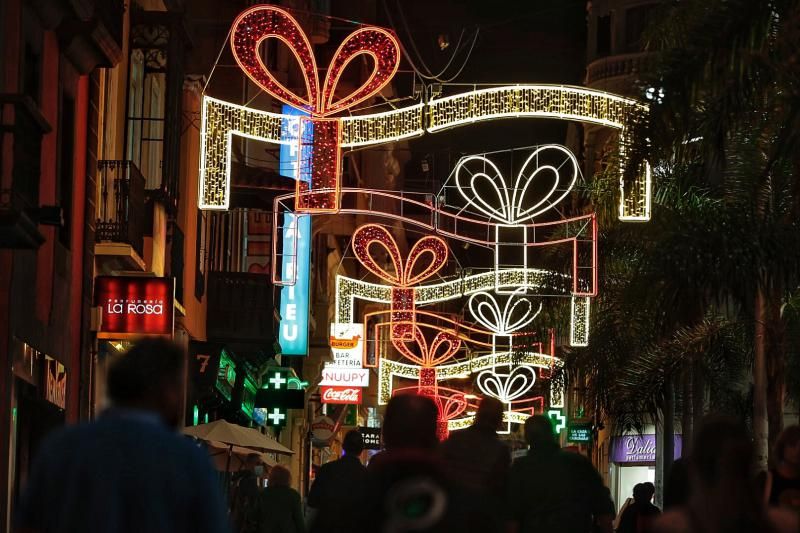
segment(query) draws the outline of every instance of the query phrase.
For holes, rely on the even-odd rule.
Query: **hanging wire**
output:
[[[462,34],[454,51],[445,67],[442,71],[435,75],[432,72],[425,63],[417,47],[402,13],[402,9],[400,9],[400,14],[413,49],[427,72],[427,74],[417,66],[412,56],[403,44],[402,40],[398,40],[401,49],[404,55],[417,75],[424,79],[436,81],[442,83],[448,83],[454,80],[463,70],[469,61],[470,57],[478,38],[480,27],[476,28],[469,50],[463,64],[459,69],[455,76],[445,79],[440,78],[451,65],[453,60],[460,50],[460,46],[465,30],[462,30]],[[382,4],[393,29],[397,27],[395,23],[390,10],[385,0],[382,0]]]
[[[231,34],[232,30],[232,26],[229,28],[225,38],[221,46],[214,63],[206,79],[202,92],[204,94],[210,82],[216,68],[218,64],[227,44],[228,44]]]

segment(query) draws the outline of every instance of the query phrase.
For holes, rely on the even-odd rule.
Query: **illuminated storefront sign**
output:
[[[95,306],[100,308],[102,317],[98,338],[110,338],[115,339],[145,335],[172,335],[174,320],[174,278],[104,276],[96,278],[95,289]]]
[[[567,432],[567,441],[571,443],[589,443],[592,439],[592,423],[574,423],[569,425]]]
[[[311,216],[285,213],[282,231],[281,281],[286,284],[281,288],[280,303],[280,311],[281,319],[279,331],[279,341],[282,353],[286,355],[305,356],[308,352],[309,279],[311,236]],[[299,174],[298,141],[280,145],[280,173],[298,180]],[[286,129],[290,139],[299,139],[299,121],[286,120]],[[293,116],[304,115],[304,113],[284,104],[283,114]]]
[[[645,434],[641,435],[628,435],[613,438],[611,454],[611,461],[617,463],[650,463],[655,462],[657,445],[655,434]],[[680,458],[682,450],[682,437],[679,435],[674,435],[674,458]]]
[[[353,387],[333,386],[322,386],[320,388],[321,402],[327,404],[353,404],[357,405],[362,403],[362,388],[354,386]]]
[[[369,385],[369,369],[326,367],[322,371],[322,380],[320,383],[321,386],[337,386],[366,387]]]
[[[381,432],[380,428],[359,427],[358,430],[362,437],[365,449],[370,450],[381,450]]]
[[[66,408],[67,375],[64,365],[55,359],[45,356],[44,377],[44,389],[45,399],[62,409]]]
[[[361,368],[363,361],[363,345],[364,329],[363,324],[342,324],[332,323],[331,328],[329,341],[331,348],[333,360],[330,366],[356,368]]]

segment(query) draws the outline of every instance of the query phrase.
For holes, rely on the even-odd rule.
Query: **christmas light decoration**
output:
[[[392,322],[397,325],[393,329],[393,336],[405,340],[415,339],[414,321],[415,297],[413,286],[435,274],[445,265],[448,255],[448,247],[443,239],[433,236],[425,236],[414,244],[405,263],[401,258],[399,248],[395,240],[384,227],[374,224],[368,224],[358,228],[353,237],[353,250],[356,257],[366,269],[392,285],[391,298]],[[388,255],[394,269],[394,273],[386,271],[373,257],[371,247],[374,243],[380,246]],[[422,258],[428,260],[420,272],[414,272]]]
[[[522,365],[514,367],[507,367],[506,371],[501,372],[497,369],[483,371],[477,376],[476,383],[479,389],[486,395],[497,399],[506,405],[506,413],[512,413],[512,402],[523,396],[531,390],[536,380],[536,374],[533,367]],[[500,433],[510,433],[510,421],[508,421],[505,429]]]
[[[467,379],[473,374],[484,370],[488,370],[500,365],[523,365],[548,369],[552,366],[563,367],[563,362],[560,358],[547,354],[532,352],[501,352],[485,355],[466,360],[437,366],[436,377],[437,381],[456,379]],[[418,380],[420,368],[419,366],[382,358],[379,367],[379,376],[378,399],[380,405],[386,404],[392,394],[394,377]],[[555,389],[561,388],[561,383],[551,382],[551,400]],[[558,389],[557,394],[562,394]]]
[[[634,100],[597,90],[557,85],[514,85],[471,91],[387,112],[339,118],[338,139],[341,148],[368,146],[435,132],[484,120],[507,118],[538,117],[573,120],[610,127],[620,132],[619,154],[620,184],[619,218],[624,221],[649,221],[651,205],[651,170],[646,162],[630,174],[633,180],[626,182],[631,126],[647,118],[647,106]],[[285,134],[287,121],[300,119],[287,115],[276,115],[205,97],[203,103],[201,134],[201,164],[200,209],[228,209],[230,193],[230,136],[235,135],[276,143],[287,143]],[[327,197],[340,190],[338,176],[325,184]],[[301,196],[297,198],[297,210],[302,210],[311,194],[301,189]],[[312,102],[306,99],[298,102],[309,108]],[[306,122],[314,124],[313,114]],[[331,144],[336,138],[328,138]]]
[[[473,155],[461,158],[453,171],[454,187],[467,205],[458,209],[460,214],[470,207],[493,222],[495,272],[502,268],[517,267],[527,268],[529,243],[541,246],[562,243],[563,239],[556,237],[537,238],[537,230],[540,236],[543,229],[551,229],[553,224],[532,224],[533,219],[551,209],[568,195],[578,178],[578,163],[573,154],[564,146],[553,144],[537,147],[525,160],[513,184],[507,182],[493,161],[482,155]],[[596,222],[592,216],[590,234],[583,228],[577,232],[568,230],[564,234],[573,238],[573,291],[576,295],[587,294],[594,296],[597,284],[595,267],[597,254],[596,231]],[[581,272],[579,250],[582,240],[591,245],[590,257],[592,277],[587,280],[578,277]],[[452,187],[445,183],[440,196],[447,198],[446,191]],[[579,287],[579,281],[588,282],[589,288]],[[560,221],[568,227],[574,219]],[[497,285],[494,292],[507,292]],[[540,190],[544,182],[544,193]]]
[[[237,17],[232,28],[230,42],[235,59],[251,80],[269,94],[287,104],[309,113],[311,117],[300,117],[300,136],[301,176],[296,183],[296,210],[304,212],[336,212],[339,207],[339,187],[340,181],[342,126],[341,120],[329,116],[354,106],[379,92],[394,76],[400,61],[400,47],[394,36],[388,31],[377,27],[363,27],[350,34],[341,44],[334,55],[328,68],[324,83],[319,82],[316,62],[311,45],[299,24],[288,12],[270,5],[259,5],[246,10]],[[261,44],[272,37],[285,43],[297,60],[305,83],[306,97],[298,95],[279,82],[262,60],[259,50]],[[367,80],[351,93],[336,100],[334,94],[342,73],[350,62],[362,55],[371,56],[373,69]]]
[[[506,347],[511,350],[512,344],[512,334],[531,324],[541,311],[542,303],[535,312],[529,299],[519,297],[526,292],[526,287],[520,287],[514,290],[502,310],[494,295],[488,292],[481,292],[473,294],[468,301],[468,307],[475,320],[492,332],[492,352],[497,351],[497,336],[506,337],[507,341]]]
[[[400,205],[382,212],[357,207],[340,209],[341,214],[364,214],[391,218],[440,236],[495,248],[529,248],[558,245],[571,245],[573,253],[572,268],[572,294],[576,296],[595,296],[597,285],[597,222],[594,214],[584,215],[561,220],[508,226],[451,212],[453,208],[409,199],[399,193],[353,189],[345,189],[343,196],[352,205],[371,206],[378,200],[387,205],[395,201]],[[289,195],[276,198],[274,205],[274,232],[280,231],[279,216],[294,210],[287,202]],[[509,265],[496,265],[497,274],[493,290],[508,293],[505,280],[499,279],[503,271],[509,269]],[[516,241],[510,238],[498,239],[500,232],[525,232],[527,242]],[[541,282],[535,278],[515,280],[516,287],[524,286],[533,290]],[[407,216],[403,214],[412,210],[417,213],[421,210],[428,210],[431,217]],[[277,246],[273,243],[273,264],[278,264]],[[480,235],[491,236],[491,240],[481,239]],[[278,284],[291,284],[287,281]]]
[[[414,302],[418,305],[443,302],[494,289],[498,280],[501,287],[518,288],[526,283],[527,290],[536,289],[536,296],[570,296],[571,287],[568,276],[539,269],[505,269],[498,272],[494,271],[480,273],[439,283],[412,288]],[[378,303],[392,304],[392,288],[387,286],[336,275],[336,295],[335,322],[352,323],[355,298]],[[572,342],[583,343],[588,342],[588,326],[590,297],[572,297],[571,308],[572,314],[570,338]]]

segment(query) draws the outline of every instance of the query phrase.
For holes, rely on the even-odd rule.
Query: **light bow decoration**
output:
[[[511,423],[511,417],[514,412],[513,403],[527,394],[534,386],[536,379],[536,374],[533,367],[525,365],[518,366],[506,366],[503,372],[496,369],[482,371],[476,378],[476,383],[479,389],[486,395],[497,399],[506,405],[506,427],[501,433],[510,433]]]
[[[506,350],[512,350],[512,335],[532,323],[542,310],[542,303],[535,312],[533,306],[529,299],[519,297],[526,292],[526,286],[515,288],[502,308],[493,294],[484,291],[473,294],[469,299],[468,306],[471,314],[477,322],[492,332],[492,353],[497,352],[497,338],[503,336],[506,340]]]
[[[389,31],[376,27],[361,27],[346,38],[335,53],[328,68],[324,83],[320,84],[316,62],[310,42],[296,20],[287,12],[274,6],[262,5],[244,11],[234,22],[230,42],[235,59],[250,79],[266,92],[281,101],[298,109],[310,113],[310,117],[300,116],[299,138],[300,170],[296,186],[296,212],[336,212],[339,208],[339,176],[341,164],[340,148],[342,131],[342,121],[329,115],[346,110],[369,98],[386,86],[394,75],[400,63],[400,50],[398,42]],[[262,43],[271,38],[278,39],[288,46],[300,65],[307,93],[306,98],[298,95],[280,83],[263,61],[259,50]],[[336,99],[335,92],[341,76],[348,64],[363,54],[373,59],[373,70],[366,82],[346,96]]]
[[[368,224],[358,228],[353,237],[353,252],[365,268],[391,285],[391,304],[393,328],[393,337],[403,340],[416,340],[415,323],[415,292],[412,287],[437,273],[446,263],[449,249],[443,239],[433,236],[425,236],[414,244],[405,263],[402,259],[398,245],[389,232],[382,226],[375,224]],[[371,247],[375,243],[387,253],[395,272],[386,271],[373,256]],[[427,259],[427,262],[418,273],[417,266]]]
[[[529,245],[536,242],[536,230],[542,232],[545,228],[532,223],[536,217],[545,213],[554,207],[570,193],[579,176],[578,163],[571,151],[561,145],[543,145],[535,148],[522,165],[513,184],[509,183],[492,160],[483,155],[472,155],[461,158],[456,165],[454,172],[455,188],[466,203],[466,208],[472,208],[493,222],[495,257],[495,272],[510,266],[528,268]],[[578,268],[577,260],[572,272],[577,281]],[[495,291],[499,293],[507,292],[496,284]],[[576,292],[581,290],[576,283]],[[592,279],[591,286],[596,285]],[[449,188],[446,184],[443,191]]]

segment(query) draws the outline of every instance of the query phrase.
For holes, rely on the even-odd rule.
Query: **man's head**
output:
[[[107,389],[110,400],[114,406],[124,408],[142,409],[154,412],[161,416],[165,423],[175,427],[180,424],[182,407],[182,386],[184,366],[184,353],[182,349],[170,341],[160,338],[152,338],[139,341],[110,365],[107,378]]]
[[[345,434],[342,445],[345,454],[349,456],[356,456],[360,455],[364,448],[363,439],[360,433],[356,430],[351,430]]]
[[[259,454],[253,453],[247,455],[245,462],[245,468],[253,472],[257,476],[261,476],[264,472],[264,468],[262,460]]]
[[[438,443],[437,431],[438,411],[436,404],[429,398],[413,394],[401,394],[391,398],[387,406],[384,418],[383,431],[383,441],[387,450],[399,448],[416,449],[434,449]]]
[[[502,402],[496,398],[487,396],[482,399],[480,403],[476,414],[475,425],[479,427],[486,428],[496,431],[500,429],[503,420],[504,406]]]
[[[543,447],[551,447],[557,445],[552,423],[549,417],[542,415],[536,415],[528,418],[525,422],[524,429],[526,441],[532,448]]]

